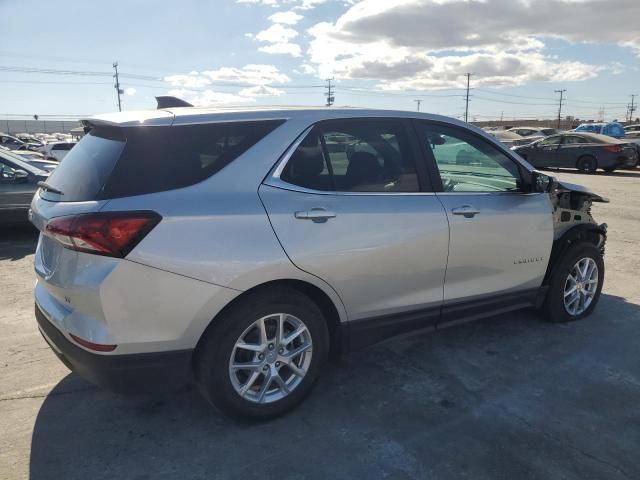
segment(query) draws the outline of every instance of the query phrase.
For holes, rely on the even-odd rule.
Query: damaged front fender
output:
[[[553,208],[554,226],[554,240],[561,238],[566,232],[579,225],[598,225],[591,215],[591,208],[593,202],[608,203],[608,199],[594,192],[590,189],[584,186],[559,180],[553,177],[548,177],[550,178],[548,190]]]

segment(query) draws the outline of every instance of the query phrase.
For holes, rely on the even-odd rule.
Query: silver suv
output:
[[[345,109],[287,109],[215,110],[184,107],[106,115],[83,120],[88,133],[39,189],[31,204],[31,219],[41,233],[35,257],[37,323],[47,342],[69,368],[97,384],[124,391],[194,379],[209,402],[230,415],[262,419],[288,412],[308,394],[330,356],[415,329],[439,328],[453,323],[526,307],[537,307],[548,320],[562,322],[589,316],[598,301],[604,278],[603,253],[607,226],[595,224],[589,212],[592,201],[607,201],[583,187],[561,183],[537,171],[480,129],[450,118],[411,112]]]

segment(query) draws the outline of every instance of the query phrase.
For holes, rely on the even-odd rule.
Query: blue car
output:
[[[576,132],[580,132],[595,133],[610,136],[616,138],[625,138],[625,131],[624,127],[620,123],[614,122],[610,122],[608,123],[590,123],[582,124],[575,129]]]

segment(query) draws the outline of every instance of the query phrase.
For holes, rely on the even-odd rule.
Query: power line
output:
[[[470,81],[471,73],[466,73],[467,81],[466,93],[466,97],[465,104],[466,102],[464,119],[466,123],[468,120],[469,101],[469,97]]]
[[[630,123],[633,119],[633,113],[636,109],[634,102],[636,96],[637,95],[633,94],[631,96],[631,103],[629,107],[628,116],[628,120]]]
[[[121,94],[125,92],[124,91],[120,89],[120,86],[118,74],[118,62],[113,62],[113,66],[115,73],[113,76],[115,79],[116,84],[115,82],[114,89],[115,87],[117,93],[118,111],[122,112],[121,103]]]
[[[561,116],[563,100],[563,96],[566,91],[566,89],[563,89],[559,90],[555,90],[555,93],[559,93],[560,94],[559,103],[558,113],[557,122],[557,128],[560,129],[561,121]]]
[[[327,98],[326,102],[326,106],[332,106],[334,102],[335,99],[334,94],[332,90],[332,86],[331,81],[332,83],[333,78],[330,78],[325,81],[327,81],[327,85],[326,87],[327,91],[325,94],[326,98]]]

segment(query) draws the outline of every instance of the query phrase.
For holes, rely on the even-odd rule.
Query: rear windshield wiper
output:
[[[36,184],[44,190],[57,194],[61,195],[65,195],[62,191],[51,186],[45,182],[44,181],[40,181]]]

